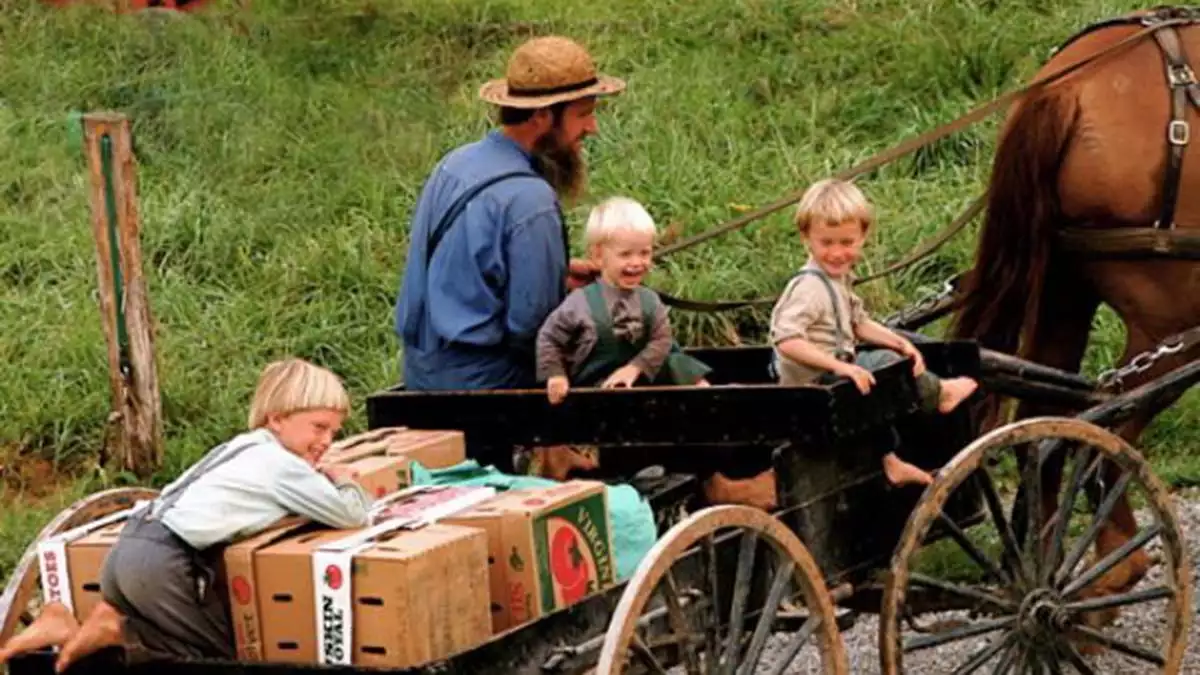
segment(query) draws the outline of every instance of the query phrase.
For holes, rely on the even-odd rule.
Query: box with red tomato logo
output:
[[[469,510],[447,518],[440,522],[476,527],[487,532],[490,564],[489,579],[493,631],[497,633],[519,626],[562,607],[569,606],[616,583],[610,522],[603,482],[574,480],[550,487],[508,491]]]
[[[257,535],[228,546],[223,554],[226,588],[228,594],[231,620],[236,642],[237,656],[242,661],[263,661],[263,634],[261,613],[263,601],[258,582],[260,576],[256,567],[255,555],[257,551],[286,538],[319,528],[317,524],[299,517],[288,517]]]
[[[468,650],[491,637],[487,600],[487,536],[478,529],[396,518],[363,530],[317,530],[276,543],[256,553],[264,656],[266,661],[314,664],[347,664],[392,668],[415,666]]]

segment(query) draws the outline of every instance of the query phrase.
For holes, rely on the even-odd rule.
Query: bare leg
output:
[[[63,603],[54,602],[45,606],[39,616],[27,629],[10,639],[0,650],[0,664],[7,662],[11,658],[20,654],[51,646],[59,646],[68,641],[80,628],[71,611]]]
[[[914,465],[903,461],[894,453],[888,453],[883,459],[883,465],[885,474],[890,483],[898,486],[910,484],[918,484],[927,485],[933,483],[933,477],[927,472]]]
[[[104,648],[123,644],[123,617],[111,604],[100,602],[72,638],[64,644],[55,666],[56,672],[61,673],[80,658]]]
[[[938,411],[943,414],[949,413],[974,393],[978,387],[978,383],[973,379],[965,376],[941,380],[941,388],[939,396]]]

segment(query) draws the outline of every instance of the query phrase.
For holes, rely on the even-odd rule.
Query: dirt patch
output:
[[[75,480],[70,471],[56,470],[54,463],[21,450],[17,445],[0,445],[0,504],[18,500],[26,504],[53,497]]]

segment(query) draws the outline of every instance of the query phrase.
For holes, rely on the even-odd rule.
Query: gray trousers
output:
[[[927,368],[920,377],[915,378],[921,405],[922,412],[931,413],[936,412],[941,388],[941,380]],[[896,352],[885,348],[874,348],[866,350],[858,351],[855,356],[855,363],[866,370],[873,371],[904,360],[903,356]],[[827,373],[820,379],[826,384],[847,379]]]
[[[227,605],[227,595],[216,574],[221,547],[203,554],[192,548],[157,520],[147,519],[144,511],[130,518],[107,557],[101,576],[102,597],[125,617],[124,634],[127,661],[133,663],[159,658],[218,658],[233,659],[236,655]]]

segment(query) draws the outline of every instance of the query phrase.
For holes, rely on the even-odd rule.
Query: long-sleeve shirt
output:
[[[231,452],[248,440],[254,443],[231,459],[217,465],[198,477],[161,516],[162,523],[194,548],[202,550],[213,544],[236,541],[260,532],[287,515],[300,515],[334,528],[346,529],[365,526],[371,499],[361,487],[351,481],[336,485],[302,458],[286,449],[271,431],[261,428],[240,435],[227,444],[222,452]],[[163,490],[159,499],[167,496],[195,470],[193,466]]]
[[[554,376],[567,375],[569,380],[575,377],[583,364],[589,360],[598,340],[596,325],[584,289],[580,288],[572,292],[563,303],[550,314],[539,333],[537,343],[537,374],[540,382]],[[646,329],[641,295],[637,289],[621,289],[602,281],[598,281],[605,304],[611,318],[614,336],[619,340],[634,343],[638,342]],[[654,310],[654,324],[646,344],[631,360],[630,364],[638,366],[648,381],[655,378],[672,348],[673,340],[666,305],[657,301]],[[615,364],[615,368],[626,364]]]
[[[534,386],[535,341],[539,326],[564,297],[568,251],[557,196],[548,182],[536,175],[503,180],[486,188],[469,203],[456,223],[447,230],[426,270],[427,244],[431,232],[456,199],[475,184],[502,173],[518,170],[533,171],[532,158],[522,147],[499,131],[493,131],[481,140],[453,150],[438,165],[422,191],[412,219],[408,257],[396,306],[395,329],[403,345],[404,386],[412,390],[520,388]]]

